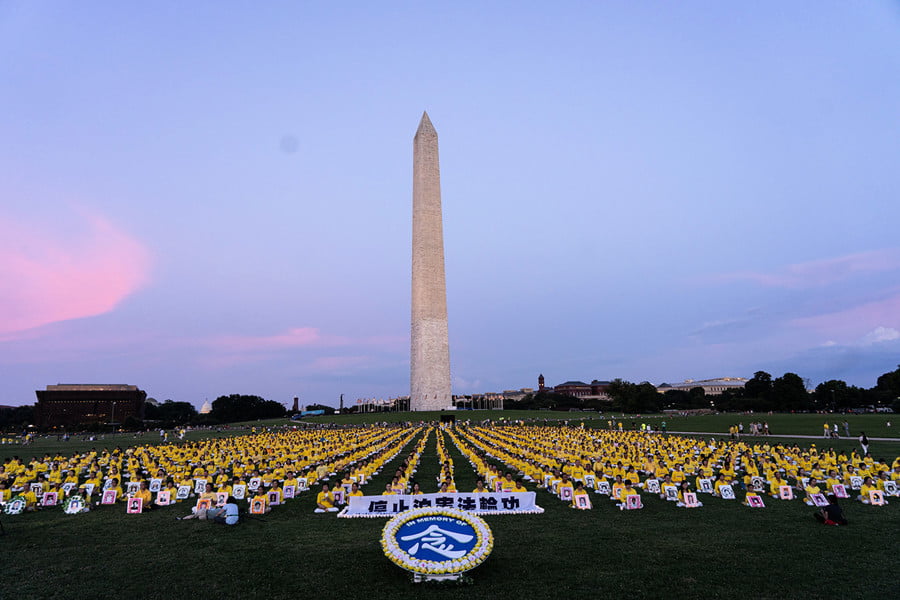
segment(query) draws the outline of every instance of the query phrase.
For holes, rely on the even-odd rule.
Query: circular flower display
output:
[[[63,506],[64,512],[67,514],[76,514],[84,511],[85,506],[85,502],[82,496],[76,494],[70,496],[64,501]]]
[[[26,506],[26,499],[24,495],[19,494],[12,497],[6,504],[4,508],[5,515],[17,515],[22,513]]]
[[[382,531],[382,547],[386,556],[397,565],[414,573],[428,575],[451,575],[463,573],[481,564],[493,549],[493,536],[486,522],[479,516],[452,508],[421,508],[403,512],[390,519]]]

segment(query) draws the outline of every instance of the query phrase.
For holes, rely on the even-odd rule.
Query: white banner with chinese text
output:
[[[544,513],[543,509],[536,505],[536,492],[524,492],[520,493],[436,493],[411,495],[350,496],[349,503],[337,516],[344,518],[369,517],[388,517],[413,508],[433,507],[438,508],[454,508],[481,515],[492,514],[529,514]]]

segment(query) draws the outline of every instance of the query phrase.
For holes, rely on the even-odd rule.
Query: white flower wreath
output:
[[[391,518],[385,526],[382,535],[382,546],[385,556],[400,567],[412,572],[422,574],[459,574],[474,568],[484,562],[493,548],[493,535],[487,523],[477,515],[452,508],[436,508],[427,507],[406,511]],[[421,560],[411,555],[400,547],[396,540],[396,534],[403,525],[412,520],[426,516],[447,516],[463,521],[471,526],[476,534],[476,543],[470,552],[458,559],[439,561]]]

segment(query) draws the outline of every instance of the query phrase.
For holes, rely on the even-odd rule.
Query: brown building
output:
[[[579,381],[569,381],[554,387],[553,390],[558,393],[562,393],[582,399],[599,399],[603,400],[608,399],[607,391],[610,385],[610,381],[604,381],[594,380],[589,384]]]
[[[146,392],[133,385],[58,384],[47,386],[46,390],[36,390],[38,401],[35,408],[35,420],[38,427],[46,428],[58,426],[67,427],[97,423],[107,424],[124,422],[128,417],[143,419]]]
[[[554,387],[555,392],[581,398],[581,397],[590,396],[591,392],[591,387],[590,385],[580,381],[568,381]]]

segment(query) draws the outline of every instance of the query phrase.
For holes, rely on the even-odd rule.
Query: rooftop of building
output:
[[[56,385],[46,385],[46,391],[137,391],[138,387],[134,385],[118,384],[56,384]]]

